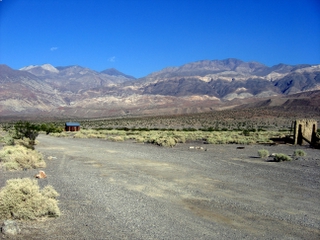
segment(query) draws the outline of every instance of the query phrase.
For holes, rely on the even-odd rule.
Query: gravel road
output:
[[[273,146],[249,145],[242,149],[237,149],[238,145],[200,145],[207,150],[190,149],[191,144],[182,144],[172,148],[165,148],[152,145],[127,142],[119,143],[96,139],[82,139],[56,138],[40,134],[36,149],[44,154],[45,158],[55,157],[51,160],[46,160],[47,166],[44,170],[48,177],[38,180],[41,187],[50,184],[60,193],[59,204],[63,216],[43,221],[21,223],[22,233],[16,239],[241,239],[320,239],[320,151],[308,148],[284,145]],[[290,162],[268,162],[257,157],[257,151],[263,148],[278,153],[292,154],[296,148],[300,148],[307,152],[307,156]],[[32,177],[38,170],[31,170],[16,172],[5,172],[0,169],[0,187],[4,186],[6,179],[21,177]]]

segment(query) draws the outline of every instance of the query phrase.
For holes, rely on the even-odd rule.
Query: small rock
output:
[[[39,171],[39,172],[36,176],[35,174],[35,178],[43,179],[47,177],[47,176],[44,171]]]
[[[5,221],[4,222],[2,226],[1,231],[1,232],[6,235],[15,235],[20,234],[21,231],[16,221],[12,220],[7,220]]]
[[[203,147],[197,146],[196,149],[201,150],[203,150]]]

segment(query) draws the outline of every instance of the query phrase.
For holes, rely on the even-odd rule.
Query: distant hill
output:
[[[317,108],[319,103],[317,92],[320,88],[320,65],[312,65],[308,64],[294,65],[280,64],[270,67],[257,62],[246,62],[232,58],[223,60],[206,60],[188,63],[179,67],[169,67],[150,74],[140,79],[136,79],[113,68],[99,72],[80,66],[61,66],[55,67],[49,64],[27,66],[17,71],[5,65],[0,65],[0,116],[19,116],[37,113],[42,116],[67,117],[85,117],[132,116],[162,114],[174,114],[200,112],[243,106],[244,107],[280,106],[286,109],[292,109],[307,105],[309,110]]]

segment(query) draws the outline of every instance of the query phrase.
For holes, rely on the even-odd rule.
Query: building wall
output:
[[[294,144],[299,144],[301,145],[310,144],[301,137],[303,137],[309,141],[310,142],[314,141],[313,140],[314,135],[317,130],[317,121],[316,121],[312,119],[301,119],[295,121],[294,134]]]
[[[65,131],[79,131],[80,130],[80,126],[65,126]]]

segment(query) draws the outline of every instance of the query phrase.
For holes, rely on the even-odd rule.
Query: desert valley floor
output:
[[[299,146],[283,145],[272,146],[252,145],[245,145],[243,149],[237,149],[238,145],[202,145],[203,150],[189,148],[198,144],[194,143],[181,144],[173,148],[167,148],[129,142],[120,143],[94,139],[55,138],[41,134],[38,138],[40,143],[35,148],[45,156],[47,166],[44,170],[49,177],[37,180],[41,186],[51,185],[60,193],[59,204],[62,216],[58,218],[34,222],[19,222],[22,232],[16,239],[241,239],[320,239],[320,157],[319,150]],[[290,155],[298,148],[306,152],[308,156],[289,162],[271,162],[258,158],[257,151],[264,148],[271,153],[284,153]],[[5,180],[13,178],[33,177],[39,170],[31,170],[16,172],[7,172],[0,168],[0,187],[4,186]]]

